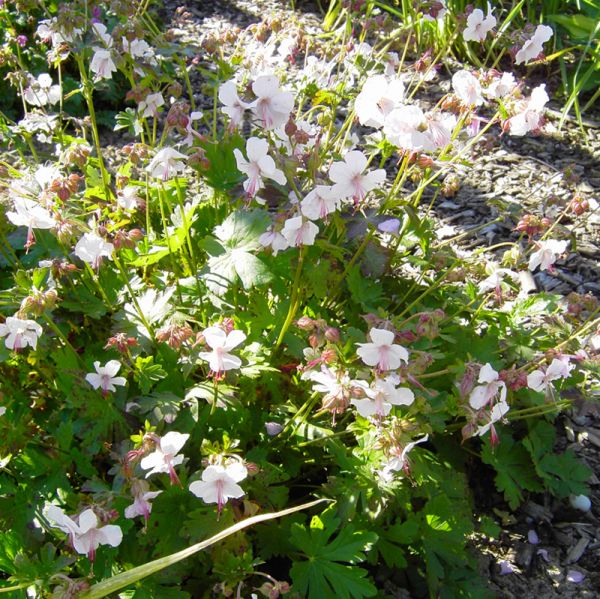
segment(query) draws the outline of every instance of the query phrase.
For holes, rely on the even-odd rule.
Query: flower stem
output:
[[[293,283],[288,312],[285,320],[280,332],[274,348],[276,350],[280,347],[284,336],[292,322],[299,307],[299,293],[300,279],[303,265],[305,250],[304,246],[300,248],[300,249],[297,267]]]

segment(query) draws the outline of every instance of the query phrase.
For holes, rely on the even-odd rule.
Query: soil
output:
[[[562,219],[560,227],[576,242],[576,250],[557,263],[556,274],[536,273],[533,278],[538,289],[566,295],[571,292],[600,294],[600,207],[600,115],[588,115],[583,132],[575,121],[567,120],[559,130],[560,106],[551,102],[546,133],[537,137],[516,137],[491,135],[472,152],[468,166],[457,169],[461,187],[453,197],[438,198],[433,206],[440,223],[440,239],[450,238],[501,217],[498,221],[470,235],[468,247],[488,246],[519,237],[514,228],[523,206],[540,211],[554,221],[576,194],[589,201],[592,211],[581,217],[571,216]],[[515,513],[511,513],[500,494],[493,490],[493,482],[486,472],[473,472],[473,491],[477,512],[493,518],[503,529],[497,540],[473,534],[472,549],[478,560],[481,574],[497,597],[526,599],[589,598],[600,596],[600,481],[596,475],[600,476],[600,404],[592,398],[579,397],[572,409],[557,419],[558,449],[571,448],[595,473],[590,481],[592,509],[584,513],[547,495],[532,496]],[[171,26],[174,40],[192,49],[197,47],[205,33],[246,27],[276,13],[311,30],[318,28],[321,20],[316,4],[297,1],[296,12],[289,9],[290,3],[273,0],[188,0],[183,3],[171,1],[165,2],[161,18]],[[449,89],[449,78],[441,74],[425,93],[438,98]],[[385,585],[387,596],[411,598],[411,590]],[[512,572],[502,574],[500,565],[503,561]],[[569,580],[578,573],[584,576],[580,583]]]

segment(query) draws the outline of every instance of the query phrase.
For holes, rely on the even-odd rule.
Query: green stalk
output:
[[[290,298],[290,303],[287,315],[276,342],[274,349],[277,350],[281,345],[284,336],[292,322],[296,314],[299,307],[299,289],[305,251],[305,247],[303,245],[300,249],[297,267],[292,287],[292,292]]]
[[[105,198],[108,202],[113,196],[109,183],[110,178],[102,156],[102,150],[99,137],[96,116],[93,101],[93,84],[88,77],[86,69],[84,64],[82,55],[75,54],[76,59],[80,73],[82,84],[82,93],[86,101],[91,123],[92,135],[96,151],[105,193]]]

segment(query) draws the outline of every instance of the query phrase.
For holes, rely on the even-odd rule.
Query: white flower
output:
[[[100,366],[100,361],[94,361],[94,367],[97,373],[88,373],[84,379],[95,389],[101,388],[103,394],[107,394],[109,391],[113,392],[117,391],[115,385],[122,386],[126,385],[126,379],[123,377],[117,377],[115,376],[120,369],[121,365],[117,360],[110,360],[104,366]]]
[[[239,97],[237,92],[237,88],[235,81],[231,80],[222,84],[219,89],[218,97],[223,106],[221,111],[230,117],[230,129],[236,128],[241,123],[245,111],[251,107],[251,105],[242,101]]]
[[[506,384],[500,380],[498,372],[494,370],[490,364],[486,363],[481,369],[479,375],[478,382],[482,383],[474,388],[470,395],[469,402],[473,409],[477,410],[487,405],[499,394],[500,396],[499,402],[504,402],[507,394]]]
[[[156,92],[147,95],[145,99],[140,102],[138,106],[138,109],[142,117],[146,118],[151,117],[158,117],[158,108],[165,104],[164,98],[160,92]]]
[[[25,246],[28,250],[35,242],[35,236],[32,229],[50,229],[54,227],[56,223],[51,213],[35,201],[24,197],[16,196],[13,205],[16,212],[6,212],[6,218],[17,226],[24,226],[28,227],[27,237]]]
[[[165,147],[156,154],[146,169],[150,173],[152,177],[159,178],[163,180],[168,180],[175,174],[182,172],[185,168],[185,164],[183,161],[188,157],[171,147]]]
[[[246,152],[249,159],[246,160],[239,149],[234,149],[235,156],[238,169],[249,177],[244,181],[243,186],[249,198],[253,198],[260,189],[264,188],[263,178],[268,178],[273,180],[281,185],[285,185],[286,181],[284,173],[276,167],[275,161],[268,154],[269,146],[267,141],[256,137],[251,137],[246,144]]]
[[[126,187],[118,191],[116,199],[117,204],[122,208],[129,211],[132,211],[138,208],[142,200],[138,194],[139,188],[134,186],[126,186]]]
[[[184,455],[178,453],[187,441],[190,435],[180,433],[175,431],[171,431],[159,439],[155,451],[144,457],[140,463],[140,467],[144,470],[149,470],[145,476],[147,478],[153,474],[160,473],[168,473],[172,483],[179,484],[179,480],[175,472],[174,467],[180,465],[184,459]]]
[[[286,249],[290,246],[288,242],[281,232],[275,230],[271,227],[264,233],[259,237],[258,241],[261,246],[265,247],[271,247],[274,256],[276,256],[278,252]]]
[[[240,462],[236,462],[225,467],[221,465],[209,465],[202,473],[202,480],[192,482],[189,486],[189,490],[196,496],[200,498],[206,503],[217,503],[219,513],[222,508],[229,499],[242,497],[245,493],[244,491],[237,483],[245,479],[247,475],[247,468]]]
[[[385,121],[385,117],[394,109],[399,106],[404,96],[405,87],[402,81],[398,79],[389,80],[385,75],[375,75],[366,80],[361,91],[356,98],[355,103],[355,111],[360,123],[367,126],[379,128],[383,126]]]
[[[430,145],[431,143],[429,136],[423,131],[427,125],[425,116],[422,110],[416,106],[410,105],[404,105],[395,109],[387,115],[384,125],[384,133],[389,142],[400,148],[408,150],[421,150]]]
[[[134,497],[134,502],[125,508],[124,512],[124,516],[129,519],[132,519],[138,516],[143,516],[147,523],[152,509],[150,501],[162,493],[162,491],[149,491],[149,484],[144,480],[136,480],[132,485],[132,490]]]
[[[290,247],[298,247],[304,245],[313,245],[319,230],[318,226],[309,220],[304,219],[301,215],[287,219],[282,230],[282,234]]]
[[[53,522],[52,526],[58,528],[69,535],[72,546],[78,553],[87,555],[90,560],[94,561],[96,549],[102,545],[109,545],[116,548],[122,541],[122,532],[120,526],[113,525],[98,526],[98,520],[96,515],[90,508],[79,514],[78,523],[65,515],[63,510],[51,504],[44,510],[45,517]]]
[[[5,322],[0,324],[0,338],[6,336],[5,342],[5,346],[12,350],[18,350],[30,346],[36,350],[38,337],[42,334],[43,329],[39,324],[32,320],[22,319],[15,317],[7,317]]]
[[[552,387],[551,382],[560,379],[567,378],[574,367],[575,366],[570,364],[568,360],[562,360],[555,357],[547,368],[545,372],[539,369],[534,371],[527,376],[527,384],[530,389],[540,392],[545,391],[550,387]]]
[[[323,219],[329,214],[338,210],[340,206],[340,200],[337,194],[333,192],[332,187],[323,185],[317,185],[315,189],[308,193],[306,197],[300,202],[301,211],[304,216],[312,220]]]
[[[371,328],[369,335],[371,339],[371,343],[358,343],[359,349],[356,351],[366,365],[372,366],[376,366],[381,370],[394,370],[400,367],[402,361],[408,363],[408,351],[403,347],[393,343],[395,336],[393,332],[383,329]]]
[[[292,92],[285,92],[280,90],[278,77],[271,75],[259,76],[252,85],[252,89],[258,98],[251,105],[253,112],[263,127],[267,130],[271,130],[287,122],[294,104],[294,98]]]
[[[491,274],[479,283],[478,287],[479,293],[484,293],[488,291],[501,289],[502,283],[506,277],[513,279],[515,281],[519,279],[519,274],[509,269],[502,268],[498,268],[497,264],[489,263],[486,268]]]
[[[229,353],[227,353],[239,345],[246,339],[246,335],[240,330],[233,330],[227,334],[223,329],[217,326],[210,326],[202,332],[207,345],[211,348],[212,352],[199,352],[199,357],[208,362],[211,370],[217,373],[240,368],[242,363],[240,358]]]
[[[560,241],[556,240],[546,240],[544,241],[539,241],[538,244],[539,249],[530,256],[529,265],[528,264],[529,270],[533,271],[539,266],[541,271],[548,270],[552,270],[553,265],[558,257],[565,252],[569,241],[564,240]]]
[[[423,437],[407,444],[403,449],[400,454],[392,457],[385,463],[383,469],[379,473],[380,477],[385,481],[388,482],[393,479],[393,473],[405,469],[408,465],[408,455],[417,444],[423,443],[428,440],[428,434],[425,434]]]
[[[383,418],[389,414],[393,405],[411,405],[415,399],[414,393],[410,389],[403,387],[395,387],[399,381],[397,376],[391,375],[383,379],[376,379],[372,385],[365,390],[368,399],[352,399],[351,402],[357,409],[360,415],[365,418],[376,417]]]
[[[427,140],[423,140],[423,150],[428,151],[432,151],[438,148],[443,148],[452,142],[452,133],[457,123],[456,116],[452,114],[436,112],[425,114],[425,119],[427,126],[427,136],[430,143],[427,143]]]
[[[97,22],[93,22],[91,26],[96,36],[107,48],[112,46],[113,42],[111,35],[107,31],[107,27],[103,23]]]
[[[85,262],[91,264],[95,269],[99,266],[101,258],[105,256],[112,260],[112,253],[114,250],[114,245],[105,241],[103,238],[93,233],[85,233],[77,243],[74,250],[76,256]]]
[[[545,90],[545,83],[541,85],[533,89],[531,96],[527,102],[521,103],[521,110],[514,116],[509,119],[509,130],[510,134],[520,136],[540,128],[542,124],[543,111],[546,103],[550,100]]]
[[[517,83],[513,74],[509,72],[504,72],[500,78],[495,78],[489,86],[484,91],[485,94],[494,99],[499,99],[508,95],[517,87]]]
[[[193,128],[194,122],[199,120],[203,117],[203,113],[200,111],[194,111],[190,113],[187,123],[185,128],[186,136],[183,142],[188,147],[192,146],[194,141],[194,137],[201,138],[201,135]]]
[[[123,51],[131,55],[132,58],[139,58],[152,59],[154,56],[154,52],[147,42],[136,38],[130,42],[127,38],[123,37],[122,39]]]
[[[101,48],[94,47],[94,54],[90,66],[90,70],[96,75],[96,79],[112,79],[112,73],[116,72],[117,70],[116,66],[112,58],[110,50]]]
[[[479,426],[474,435],[481,436],[487,433],[494,424],[503,418],[510,408],[506,401],[502,400],[493,406],[490,412],[490,417],[489,422],[483,425]]]
[[[522,48],[517,53],[515,57],[515,64],[527,63],[537,58],[543,52],[543,44],[548,41],[549,41],[553,34],[553,31],[551,27],[544,25],[538,25],[532,37],[526,41]]]
[[[467,20],[467,26],[463,32],[463,39],[466,41],[470,41],[483,42],[490,31],[495,27],[497,22],[491,11],[491,7],[488,2],[488,13],[485,17],[482,10],[478,8],[474,9],[468,17]]]
[[[29,76],[29,85],[24,91],[23,97],[28,104],[35,106],[44,106],[47,104],[55,104],[60,101],[61,89],[59,85],[53,85],[51,76],[47,73],[42,73],[36,78]]]
[[[468,70],[462,70],[455,73],[452,78],[452,86],[456,95],[465,106],[478,106],[483,104],[482,90],[478,79],[472,75]]]
[[[16,212],[7,212],[6,215],[9,220],[17,226],[27,226],[28,228],[47,229],[53,228],[56,224],[55,220],[49,211],[36,202],[32,200],[22,197],[16,197],[13,204]]]
[[[0,406],[0,416],[3,416],[6,412],[7,408],[4,406]]]
[[[334,183],[332,190],[333,195],[340,199],[350,198],[354,198],[357,203],[364,199],[369,191],[379,186],[385,181],[386,173],[384,169],[377,169],[364,174],[363,173],[367,165],[367,158],[362,152],[354,150],[347,153],[344,157],[344,162],[334,162],[331,166],[329,172],[329,176]]]

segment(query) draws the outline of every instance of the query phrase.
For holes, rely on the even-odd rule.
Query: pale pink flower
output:
[[[479,283],[478,290],[481,294],[494,289],[496,292],[500,292],[505,278],[509,278],[516,282],[519,278],[519,274],[509,269],[502,268],[498,268],[496,264],[490,263],[488,266],[488,272],[492,271],[490,275]]]
[[[408,455],[416,445],[423,443],[428,441],[428,434],[425,434],[423,437],[407,444],[398,455],[395,455],[388,459],[379,472],[381,479],[387,482],[391,481],[393,478],[393,473],[403,470],[408,469]]]
[[[179,480],[173,467],[180,465],[184,459],[184,455],[178,453],[189,438],[190,434],[183,434],[175,431],[171,431],[159,438],[155,451],[144,457],[140,463],[140,467],[144,470],[149,470],[145,476],[147,478],[153,474],[160,473],[168,473],[172,484],[178,484]]]
[[[87,555],[90,561],[94,560],[97,548],[102,545],[109,545],[116,548],[122,541],[122,529],[116,525],[99,526],[97,517],[92,509],[87,509],[80,514],[76,522],[67,516],[62,509],[51,504],[45,509],[44,514],[47,519],[53,522],[52,526],[69,534],[71,544],[77,553]]]
[[[94,268],[98,268],[102,257],[105,256],[111,260],[114,249],[114,245],[106,241],[101,237],[94,233],[85,233],[77,243],[74,250],[76,256],[85,262],[90,264]]]
[[[10,222],[17,226],[26,226],[28,229],[25,246],[28,250],[35,242],[35,237],[33,229],[50,229],[56,226],[56,221],[50,212],[35,201],[21,196],[14,197],[13,205],[15,212],[7,212],[6,216]]]
[[[192,482],[189,486],[189,490],[196,496],[200,498],[206,503],[216,503],[219,513],[225,504],[229,499],[242,497],[245,493],[243,489],[237,483],[243,481],[247,476],[248,472],[245,466],[240,462],[235,462],[226,466],[218,465],[209,465],[202,473],[201,480]]]
[[[496,26],[497,22],[492,13],[490,4],[488,2],[488,12],[487,17],[480,8],[475,8],[467,18],[467,26],[463,32],[463,40],[468,41],[483,42],[487,36],[488,33]]]
[[[107,28],[103,23],[97,22],[92,22],[91,26],[97,38],[108,48],[112,46],[113,40],[110,34],[108,33]]]
[[[217,373],[240,368],[243,363],[240,358],[229,353],[229,352],[245,341],[246,335],[240,330],[233,330],[227,333],[221,328],[217,326],[209,326],[202,333],[207,345],[211,348],[211,352],[200,352],[199,357],[203,360],[207,361],[211,370]]]
[[[332,187],[323,185],[317,185],[315,189],[308,193],[306,197],[300,202],[301,211],[304,216],[312,220],[323,219],[329,214],[338,210],[340,206],[340,200],[337,194],[333,192]]]
[[[384,134],[389,142],[402,149],[414,151],[420,150],[431,146],[431,138],[424,132],[427,127],[426,117],[421,109],[413,105],[404,105],[395,109],[387,115],[384,125]]]
[[[545,371],[539,369],[534,371],[529,374],[527,378],[527,384],[530,389],[540,392],[546,391],[548,388],[552,388],[552,381],[567,378],[574,367],[567,361],[556,358],[555,357]]]
[[[43,330],[41,326],[33,320],[26,319],[22,319],[14,317],[7,317],[4,323],[0,323],[0,338],[5,337],[5,345],[8,349],[15,350],[19,350],[29,346],[36,350],[38,339]]]
[[[244,181],[243,186],[249,198],[253,198],[260,189],[264,188],[263,178],[271,179],[281,185],[285,185],[286,181],[283,171],[277,168],[275,162],[272,157],[268,155],[269,146],[267,141],[256,137],[251,137],[246,144],[247,160],[238,148],[234,149],[235,156],[238,169],[249,177]]]
[[[185,161],[188,157],[171,147],[165,147],[156,154],[146,169],[150,173],[152,177],[167,180],[181,172],[185,169]]]
[[[193,145],[194,138],[201,138],[201,135],[193,128],[196,121],[202,119],[203,114],[200,110],[191,112],[185,129],[186,133],[186,137],[183,141],[184,144],[189,147]]]
[[[329,172],[329,176],[334,183],[332,190],[333,195],[340,199],[353,198],[357,202],[361,202],[366,196],[368,192],[379,186],[385,181],[386,173],[384,169],[377,169],[363,174],[367,164],[367,157],[360,151],[354,150],[345,154],[343,162],[334,162],[331,166]]]
[[[288,121],[294,104],[294,98],[291,92],[281,91],[278,78],[273,75],[265,75],[257,78],[252,85],[252,89],[257,98],[251,105],[254,114],[262,126],[267,130],[271,130],[284,124]]]
[[[110,360],[104,366],[100,366],[99,360],[94,362],[95,373],[88,373],[84,379],[95,389],[101,388],[104,395],[106,395],[109,391],[113,392],[117,391],[115,385],[122,386],[126,385],[126,379],[123,377],[119,377],[115,376],[121,368],[121,364],[116,360]]]
[[[542,271],[548,270],[552,271],[555,262],[559,256],[565,252],[569,241],[563,240],[559,241],[551,239],[537,242],[538,250],[531,254],[528,267],[532,272],[539,266]]]
[[[455,73],[452,78],[452,86],[456,95],[465,106],[478,106],[483,104],[482,89],[478,79],[466,70],[462,70]]]
[[[486,363],[480,370],[478,381],[480,385],[476,386],[471,393],[469,400],[469,404],[473,409],[478,410],[489,404],[499,395],[499,402],[505,402],[507,391],[506,384],[500,380],[498,372],[494,370],[490,364]]]
[[[222,110],[230,119],[229,128],[233,129],[239,126],[242,121],[245,110],[249,109],[252,105],[242,101],[239,97],[237,92],[237,88],[235,81],[231,80],[222,84],[219,89],[218,98],[223,105]]]
[[[526,41],[522,48],[517,53],[515,57],[515,64],[527,63],[537,58],[543,52],[543,44],[551,39],[553,32],[552,28],[548,26],[540,24],[537,27],[532,38]]]
[[[423,150],[428,151],[432,151],[438,148],[444,148],[450,144],[452,140],[452,134],[456,126],[457,122],[455,115],[447,113],[433,112],[425,114],[427,128],[427,135],[431,143],[427,144],[424,139]]]
[[[355,111],[360,123],[367,126],[379,128],[383,126],[385,121],[385,117],[395,108],[399,106],[404,96],[404,85],[402,81],[398,79],[389,80],[385,75],[376,75],[368,78],[364,84],[362,89],[356,98],[355,103]]]
[[[543,125],[543,114],[544,108],[549,99],[545,89],[545,83],[533,89],[531,96],[526,102],[522,102],[520,111],[514,116],[509,119],[509,131],[511,135],[522,136],[529,132],[538,130]]]
[[[509,72],[504,72],[500,78],[496,77],[488,87],[484,89],[484,93],[491,98],[498,99],[505,97],[513,91],[516,87],[517,83],[513,74]]]
[[[297,216],[287,219],[285,222],[282,231],[283,236],[291,247],[297,247],[305,245],[313,245],[319,230],[317,225],[301,216]]]
[[[59,85],[53,85],[51,76],[47,73],[42,73],[36,79],[29,74],[29,86],[24,90],[23,97],[27,103],[33,106],[44,106],[48,104],[55,104],[60,101],[61,89]]]
[[[483,436],[492,428],[492,440],[497,438],[494,426],[496,422],[502,420],[510,408],[507,402],[502,399],[491,408],[489,416],[489,420],[486,424],[479,426],[475,434],[477,436]]]
[[[140,102],[138,106],[138,110],[143,118],[154,117],[158,117],[158,108],[164,105],[165,101],[163,96],[160,92],[156,92],[147,95],[145,99]]]
[[[414,404],[415,397],[413,392],[409,389],[405,387],[397,387],[399,380],[398,376],[391,375],[383,379],[376,379],[365,391],[367,399],[352,399],[351,403],[356,407],[358,412],[362,417],[367,418],[375,417],[382,418],[386,417],[390,412],[393,405],[403,405],[408,406]]]
[[[274,256],[276,256],[278,252],[288,248],[289,244],[287,240],[280,231],[277,231],[272,227],[260,236],[258,241],[261,246],[271,248]]]
[[[149,491],[149,484],[144,480],[136,480],[132,485],[132,490],[134,497],[134,502],[125,508],[124,512],[124,516],[129,519],[132,519],[138,516],[143,516],[146,522],[148,521],[152,508],[150,501],[162,493],[162,491]]]
[[[154,53],[150,45],[146,41],[138,39],[137,38],[131,41],[124,37],[122,38],[123,52],[130,54],[132,58],[144,58],[146,59],[153,58]]]
[[[358,343],[359,348],[357,353],[364,363],[370,366],[377,366],[381,371],[390,370],[394,370],[400,367],[402,361],[408,364],[408,351],[403,347],[393,343],[395,336],[393,332],[383,329],[371,328],[369,335],[371,339],[371,343]]]
[[[118,191],[116,199],[117,204],[122,208],[126,210],[131,211],[136,210],[140,205],[142,201],[139,195],[139,188],[135,186],[126,186],[126,187]]]
[[[96,75],[95,79],[112,79],[112,74],[118,70],[112,58],[110,50],[102,48],[94,48],[94,54],[90,66],[90,70]]]

